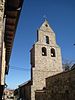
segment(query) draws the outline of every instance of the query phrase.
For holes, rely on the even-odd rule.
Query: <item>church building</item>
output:
[[[55,75],[62,72],[63,71],[62,69],[62,65],[61,50],[59,46],[57,45],[56,40],[55,34],[51,27],[49,25],[47,20],[46,19],[38,30],[37,33],[37,39],[36,43],[35,43],[30,51],[31,63],[31,80],[24,84],[19,86],[20,88],[21,86],[20,90],[21,92],[22,86],[25,92],[24,97],[25,95],[24,99],[22,95],[21,97],[25,100],[35,100],[35,93],[37,90],[41,90],[45,88],[46,86],[46,78],[47,78],[51,76]]]

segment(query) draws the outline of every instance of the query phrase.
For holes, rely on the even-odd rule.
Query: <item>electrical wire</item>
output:
[[[14,70],[23,71],[31,71],[31,68],[27,69],[29,68],[20,67],[12,66],[10,66],[10,69]],[[56,72],[54,71],[48,70],[44,70],[40,69],[42,70],[37,69],[34,71],[45,72]]]

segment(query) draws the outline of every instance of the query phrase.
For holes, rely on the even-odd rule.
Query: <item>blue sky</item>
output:
[[[44,21],[44,17],[42,16],[46,16],[48,21],[50,25],[54,31],[56,35],[57,45],[58,43],[61,48],[62,54],[62,58],[63,60],[67,60],[67,59],[71,61],[75,62],[75,46],[73,45],[75,42],[75,0],[25,0],[23,4],[23,6],[20,17],[18,25],[16,32],[15,38],[10,61],[10,67],[8,76],[6,76],[6,83],[8,84],[8,88],[12,88],[13,89],[15,88],[22,83],[23,83],[30,79],[30,70],[28,70],[26,69],[30,69],[30,49],[31,49],[33,44],[34,44],[36,40],[36,36],[37,30],[43,22]],[[26,70],[22,70],[21,68],[25,68]],[[16,70],[16,67],[18,67],[18,70]],[[12,65],[13,67],[15,69],[12,69]]]

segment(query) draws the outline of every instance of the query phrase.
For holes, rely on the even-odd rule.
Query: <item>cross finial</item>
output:
[[[43,17],[46,22],[47,20],[47,16],[45,14]]]

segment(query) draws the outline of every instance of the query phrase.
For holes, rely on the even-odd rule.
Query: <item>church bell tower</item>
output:
[[[55,34],[54,32],[49,25],[47,20],[44,21],[44,22],[38,30],[37,33],[37,41],[33,46],[31,50],[31,69],[32,67],[31,75],[32,73],[31,78],[32,82],[31,91],[32,91],[31,93],[31,97],[34,98],[34,91],[39,90],[44,88],[46,84],[45,80],[46,78],[62,72],[62,65],[61,52],[60,47],[57,45],[56,40]],[[33,99],[32,99],[30,100],[35,100]]]

